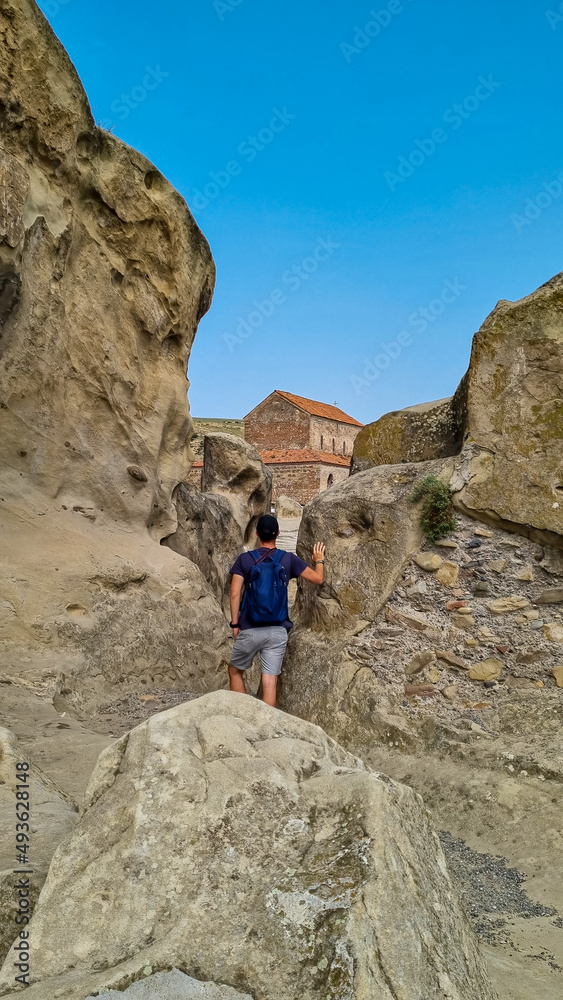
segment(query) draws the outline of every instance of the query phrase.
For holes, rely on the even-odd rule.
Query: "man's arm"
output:
[[[241,598],[244,582],[244,577],[236,574],[232,576],[230,596],[231,621],[235,623],[239,621],[239,615],[241,602]],[[234,637],[236,638],[239,632],[239,628],[234,628],[233,633]]]
[[[314,569],[307,567],[301,574],[301,578],[320,586],[324,581],[324,567],[325,545],[322,543],[315,543],[313,550],[313,557]]]

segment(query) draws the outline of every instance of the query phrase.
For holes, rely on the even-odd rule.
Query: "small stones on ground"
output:
[[[433,684],[420,684],[416,685],[408,684],[405,687],[405,695],[407,696],[432,697],[436,695],[436,690]]]
[[[416,654],[407,665],[405,668],[405,673],[410,677],[415,675],[435,660],[435,655],[433,650],[428,650],[426,651],[422,651]]]
[[[488,596],[491,592],[491,586],[485,581],[479,581],[474,585],[473,592],[477,597],[477,595]]]
[[[406,590],[406,595],[408,598],[426,594],[428,590],[427,584],[425,580],[420,580]]]
[[[456,699],[460,689],[458,685],[449,685],[442,690],[442,694],[448,701],[452,702]]]
[[[563,665],[561,665],[553,668],[551,672],[556,682],[557,687],[563,687]]]
[[[563,603],[563,589],[556,588],[558,589],[550,589],[545,591],[538,597],[534,601],[535,604],[542,604]]]
[[[523,616],[524,619],[529,622],[539,620],[540,616],[539,611],[531,609],[526,611]]]
[[[544,622],[541,620],[536,620],[531,623],[531,629],[535,631],[539,631],[539,630],[544,628]]]
[[[498,574],[502,574],[506,569],[508,565],[508,559],[499,559],[497,560],[493,560],[488,563],[488,569]]]
[[[521,650],[516,657],[516,662],[523,664],[532,664],[542,662],[547,656],[547,650],[543,649],[538,650]]]
[[[497,651],[503,655],[505,655],[508,651],[510,646],[506,645],[496,645],[496,647]]]
[[[438,668],[434,666],[430,668],[427,672],[426,677],[427,681],[432,684],[437,684],[439,681],[439,672]]]
[[[458,609],[458,613],[461,615],[470,615],[471,613],[471,608],[463,605]]]
[[[467,607],[469,601],[465,600],[456,600],[447,602],[446,607],[446,611],[452,611]]]
[[[422,569],[428,572],[432,572],[438,570],[441,566],[443,561],[441,557],[435,553],[425,552],[420,552],[415,558],[416,564]]]
[[[452,615],[452,623],[459,628],[463,629],[471,627],[476,623],[471,613],[463,614],[455,611]],[[470,613],[470,608],[466,610]]]
[[[496,658],[491,657],[471,667],[469,674],[469,679],[476,681],[490,681],[495,680],[501,675],[503,663]]]
[[[503,615],[515,611],[524,609],[530,606],[530,601],[526,598],[514,596],[512,597],[503,597],[490,601],[486,602],[486,606],[491,613],[495,615]]]
[[[481,727],[481,726],[474,722],[471,722],[471,731],[481,736],[484,736],[491,739],[491,734]]]
[[[459,564],[446,560],[441,565],[436,574],[436,578],[443,586],[450,587],[454,587],[457,583],[459,575]]]
[[[516,579],[523,582],[532,582],[534,579],[534,571],[532,566],[528,565],[523,567],[517,575]]]
[[[482,546],[482,542],[477,538],[472,538],[468,543],[467,548],[470,549],[474,549],[479,548]]]
[[[441,540],[434,543],[439,547],[451,549],[458,549],[458,543],[454,541],[450,540]]]
[[[479,642],[478,640],[471,637],[464,637],[464,643],[466,647],[470,648],[474,648],[479,646]]]
[[[484,538],[492,538],[494,533],[483,528],[479,527],[475,529],[474,534],[479,537]]]
[[[508,677],[506,682],[509,687],[516,689],[533,689],[537,687],[537,683],[531,679],[526,677],[512,675]]]
[[[470,664],[452,652],[435,649],[435,654],[436,658],[445,662],[455,668],[466,670],[470,670]]]

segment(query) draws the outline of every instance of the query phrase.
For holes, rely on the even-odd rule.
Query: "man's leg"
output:
[[[265,641],[261,653],[262,672],[261,676],[262,684],[262,702],[276,708],[277,686],[277,681],[282,669],[282,664],[288,640],[288,634],[285,628],[281,626],[274,626],[265,630]]]
[[[247,694],[244,681],[244,672],[229,664],[228,672],[229,671],[230,690],[234,692]]]
[[[266,704],[276,708],[277,686],[278,677],[262,673],[262,696],[261,700]]]

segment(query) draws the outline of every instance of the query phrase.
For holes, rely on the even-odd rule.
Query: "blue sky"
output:
[[[41,0],[40,4],[79,70],[97,120],[151,159],[185,197],[212,248],[218,271],[215,299],[197,334],[189,369],[191,412],[196,416],[241,417],[275,387],[339,405],[365,423],[390,410],[452,394],[467,366],[472,336],[499,299],[518,299],[562,270],[563,168],[562,129],[563,4],[558,0],[395,0],[373,4],[349,0],[288,0],[281,6],[253,0],[163,0],[157,5],[140,0]]]

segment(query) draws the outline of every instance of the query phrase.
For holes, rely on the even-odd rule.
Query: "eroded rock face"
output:
[[[406,408],[402,410],[390,412],[361,430],[355,441],[351,470],[351,474],[362,471],[375,466],[419,462],[459,455],[462,447],[466,414],[467,379],[465,377],[454,396],[449,398]]]
[[[244,542],[254,541],[256,521],[260,515],[271,510],[272,474],[265,466],[256,448],[245,440],[233,435],[214,433],[205,436],[202,481],[202,493],[212,494],[226,497],[232,506],[234,515],[239,523],[243,534]]]
[[[229,570],[246,543],[253,547],[255,539],[255,527],[259,516],[270,511],[272,484],[272,476],[263,463],[257,450],[241,438],[232,435],[216,433],[204,437],[204,461],[201,492],[185,483],[178,487],[174,496],[178,517],[177,531],[166,539],[166,544],[175,551],[193,561],[211,586],[216,597],[228,613]]]
[[[77,832],[55,856],[31,926],[33,982],[28,998],[73,1000],[138,979],[144,967],[179,967],[199,979],[224,984],[265,1000],[338,1000],[365,997],[459,1000],[493,1000],[491,989],[466,918],[449,879],[442,851],[420,798],[409,789],[379,775],[339,747],[317,727],[282,714],[246,696],[221,691],[153,717],[101,756],[90,783]],[[2,988],[11,985],[11,967],[2,971]]]
[[[12,734],[7,729],[0,727],[0,962],[5,959],[13,942],[23,926],[22,916],[32,913],[55,849],[73,829],[78,819],[76,806],[29,759],[28,755],[21,750]],[[24,887],[22,907],[16,887],[21,876],[14,874],[14,869],[32,867],[32,873]],[[16,806],[18,789],[21,793],[19,809],[25,811],[29,802],[27,824],[22,811],[20,830],[16,830]],[[29,859],[29,865],[18,863],[18,843],[28,847],[22,857]],[[22,796],[26,789],[29,794],[27,800]],[[15,841],[18,834],[20,841]]]
[[[214,282],[214,267],[209,248],[182,198],[147,159],[95,125],[84,92],[70,61],[33,0],[6,0],[0,12],[3,53],[0,71],[0,107],[2,111],[0,174],[0,313],[3,321],[0,342],[0,403],[2,407],[1,462],[52,499],[93,510],[99,519],[116,519],[139,528],[148,526],[158,538],[176,525],[171,493],[189,469],[191,423],[186,404],[186,365],[198,321],[209,306]]]
[[[192,678],[197,691],[218,687],[228,655],[223,615],[198,569],[157,543],[176,529],[177,517],[171,494],[189,470],[191,422],[186,399],[188,357],[198,321],[210,304],[215,274],[210,250],[182,198],[145,158],[94,124],[83,87],[68,57],[33,0],[6,0],[0,8],[0,141],[0,528],[5,544],[0,579],[0,632],[6,652],[0,668],[24,672],[30,681],[52,672],[51,691],[66,684],[78,699],[121,681],[177,684]]]
[[[563,548],[563,466],[562,462],[563,416],[563,275],[559,275],[517,303],[501,301],[487,319],[474,339],[468,378],[468,440],[456,488],[461,490],[457,499],[460,509],[480,520],[509,527],[537,541]]]
[[[359,474],[315,498],[304,510],[298,540],[297,553],[308,559],[315,541],[327,543],[325,570],[326,582],[322,589],[301,580],[296,605],[301,624],[327,629],[352,627],[359,619],[372,620],[391,592],[404,563],[419,548],[422,536],[419,521],[419,506],[407,500],[414,484],[421,477],[431,474],[449,478],[452,464],[446,460],[400,466],[382,466]]]
[[[178,514],[178,527],[176,532],[166,540],[169,547],[189,559],[199,567],[205,579],[210,585],[217,600],[228,608],[229,571],[244,545],[244,534],[239,521],[235,516],[233,506],[228,497],[202,493],[187,484],[182,484],[175,493],[175,501]]]

